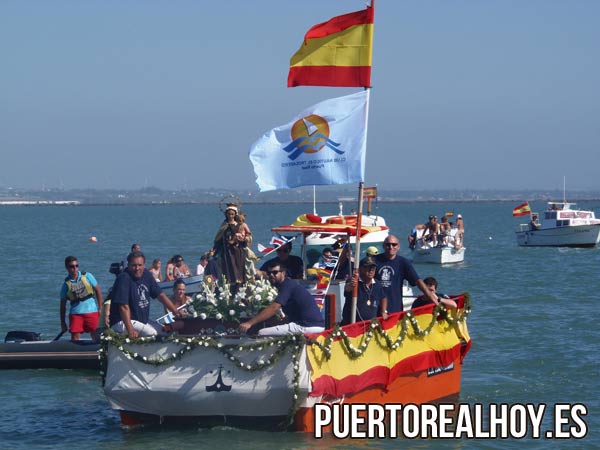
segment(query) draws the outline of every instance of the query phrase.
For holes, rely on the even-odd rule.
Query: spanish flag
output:
[[[531,210],[529,205],[528,202],[526,202],[518,206],[513,209],[513,216],[522,216],[527,215],[531,213]]]
[[[290,70],[288,76],[288,87],[302,86],[370,87],[374,14],[372,5],[363,10],[334,17],[326,22],[315,25],[306,33],[303,44],[290,60]]]
[[[377,187],[368,187],[363,189],[363,198],[369,199],[370,198],[377,198]]]
[[[400,375],[414,374],[429,368],[447,366],[459,357],[463,358],[469,350],[471,341],[465,321],[450,323],[444,320],[436,320],[433,315],[434,304],[410,311],[421,330],[431,327],[430,332],[422,337],[415,334],[415,325],[406,325],[405,312],[392,314],[386,321],[380,320],[383,328],[391,340],[395,342],[400,334],[406,333],[399,348],[389,349],[378,331],[369,342],[361,356],[357,358],[348,358],[346,348],[348,344],[356,349],[361,348],[366,338],[366,331],[371,327],[369,322],[360,322],[342,327],[348,339],[337,337],[332,341],[329,358],[325,355],[321,347],[314,345],[309,346],[307,353],[311,368],[312,396],[326,395],[336,398],[357,393],[373,386],[388,386]],[[458,310],[448,311],[455,319],[464,314],[465,295],[454,298],[458,305]],[[326,339],[323,334],[315,339],[324,346]]]

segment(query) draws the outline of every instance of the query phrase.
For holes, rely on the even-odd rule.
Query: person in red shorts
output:
[[[103,300],[100,286],[92,274],[88,272],[80,272],[77,258],[73,256],[67,256],[65,259],[65,264],[68,274],[63,283],[60,295],[60,313],[61,331],[66,332],[68,328],[65,318],[67,302],[70,304],[69,315],[69,320],[71,340],[76,341],[80,339],[82,333],[89,332],[92,339],[97,340],[96,330],[98,326],[99,317],[99,313]]]

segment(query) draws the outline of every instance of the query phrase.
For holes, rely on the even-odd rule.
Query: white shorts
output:
[[[131,320],[132,325],[134,329],[138,334],[139,337],[146,337],[160,335],[166,334],[162,331],[162,326],[157,322],[151,321],[146,324],[136,320]],[[111,329],[116,332],[122,334],[126,334],[126,329],[122,320],[112,326]]]
[[[307,334],[320,333],[324,331],[324,327],[304,327],[292,322],[282,325],[264,328],[258,331],[258,336],[272,336],[294,334]]]

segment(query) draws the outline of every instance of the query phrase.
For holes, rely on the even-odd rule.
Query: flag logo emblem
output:
[[[338,154],[342,154],[345,152],[337,148],[341,145],[335,142],[329,138],[330,128],[326,119],[316,114],[311,114],[296,121],[292,126],[290,131],[292,142],[282,149],[288,153],[288,159],[294,160],[304,153],[317,153],[325,147],[328,147]]]

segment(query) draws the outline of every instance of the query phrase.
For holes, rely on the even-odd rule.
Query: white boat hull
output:
[[[325,246],[330,247],[339,240],[339,236],[326,235],[319,233],[314,233],[306,236],[306,242],[307,246]],[[382,244],[385,239],[389,234],[389,230],[385,230],[377,231],[369,233],[362,237],[361,238],[361,245]],[[353,246],[356,242],[356,237],[351,235],[350,241]]]
[[[464,261],[465,253],[465,247],[457,249],[453,247],[444,246],[446,247],[422,247],[413,250],[413,262],[418,263],[449,264],[456,263],[460,263]]]
[[[600,240],[600,224],[591,224],[589,225],[579,225],[551,228],[546,228],[533,231],[529,230],[516,232],[516,238],[519,246],[553,246],[576,247],[593,247],[597,245]]]
[[[389,230],[386,225],[384,218],[380,216],[374,216],[364,215],[362,218],[362,225],[366,227],[384,227],[385,229],[370,232],[362,236],[360,240],[362,244],[381,244],[389,234]],[[316,232],[306,236],[306,246],[325,246],[330,247],[341,237],[338,235]],[[337,219],[344,216],[323,216],[323,222],[326,223],[329,221]],[[356,236],[351,236],[350,241],[353,246],[356,242]],[[330,222],[333,223],[340,224],[340,221]]]
[[[144,413],[159,416],[285,416],[289,411],[294,393],[294,372],[290,351],[281,355],[276,364],[256,372],[241,369],[224,357],[217,349],[201,348],[167,365],[151,365],[128,358],[114,346],[108,351],[109,365],[104,390],[113,409]],[[181,345],[166,343],[152,346],[131,344],[128,348],[150,359],[166,358],[182,349]],[[310,388],[310,381],[304,349],[299,360],[300,370],[297,394],[306,399]],[[269,359],[275,350],[266,343],[266,351],[240,352],[237,356],[242,357],[247,364],[257,365],[258,359]],[[244,340],[235,339],[231,343],[248,343]]]

